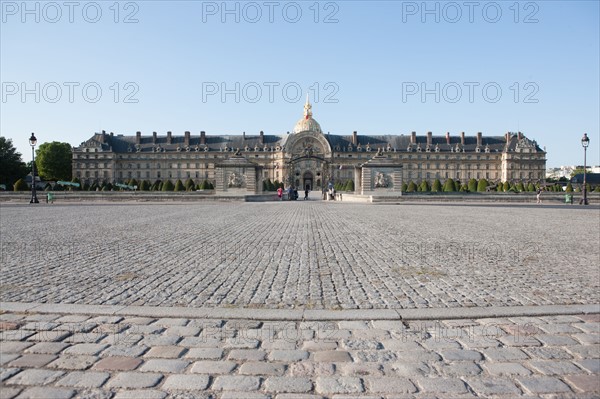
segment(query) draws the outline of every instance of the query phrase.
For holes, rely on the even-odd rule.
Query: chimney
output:
[[[410,143],[412,144],[416,144],[416,133],[414,130],[411,134],[411,139]]]
[[[505,135],[506,143],[509,143],[510,141],[510,136],[511,136],[510,132],[507,132]]]
[[[446,134],[446,141],[449,146],[450,144],[450,134],[448,131]]]
[[[205,145],[206,143],[206,136],[205,131],[201,131],[200,134],[200,143],[201,145]]]
[[[243,134],[242,137],[244,141],[246,139],[245,135],[245,131],[243,131]]]
[[[520,132],[518,132],[518,139],[520,142],[523,138],[523,134]]]
[[[359,145],[358,144],[357,131],[353,131],[352,140],[352,144],[355,146]]]
[[[185,146],[189,146],[190,142],[190,133],[189,131],[185,131],[184,136],[184,144]]]
[[[461,132],[461,145],[463,145],[464,147],[465,143],[465,132]]]
[[[138,131],[136,133],[136,144],[141,144],[141,133],[142,132]]]
[[[111,137],[115,135],[114,134],[113,132],[110,132],[110,135]]]
[[[167,144],[172,144],[172,133],[173,132],[169,131],[167,133]]]
[[[102,135],[105,135],[106,133],[106,131],[104,130],[102,130]]]
[[[482,144],[482,132],[478,132],[477,135],[477,145],[479,148]]]
[[[262,131],[260,131],[260,144],[264,144],[264,132]]]
[[[427,146],[431,146],[432,142],[432,132],[430,131],[428,132],[427,133]]]
[[[153,134],[153,144],[156,144],[157,142],[157,132],[154,131]]]

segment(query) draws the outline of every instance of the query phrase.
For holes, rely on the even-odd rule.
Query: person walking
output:
[[[308,200],[309,190],[309,185],[306,185],[305,188],[305,195],[304,200]]]
[[[280,187],[278,187],[277,192],[277,194],[280,202],[282,199],[283,189]]]
[[[537,191],[537,204],[541,204],[542,203],[541,198],[542,189],[540,187]]]

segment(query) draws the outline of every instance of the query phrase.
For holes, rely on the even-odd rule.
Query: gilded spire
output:
[[[309,96],[307,92],[306,102],[304,106],[304,115],[305,119],[313,118],[312,117],[312,113],[311,109],[312,107],[309,101]]]

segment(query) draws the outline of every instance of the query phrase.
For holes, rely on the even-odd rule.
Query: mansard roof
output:
[[[185,135],[172,135],[169,143],[167,135],[156,135],[156,141],[152,135],[142,135],[138,145],[136,135],[119,135],[107,134],[103,132],[94,134],[90,139],[82,143],[80,148],[92,147],[100,148],[104,151],[113,151],[117,153],[136,152],[154,152],[158,146],[162,151],[186,151]],[[261,151],[274,149],[278,147],[284,147],[289,135],[276,135],[268,134],[258,135],[205,135],[205,144],[201,144],[201,138],[199,134],[190,135],[189,142],[189,150],[194,152],[198,148],[203,151],[206,146],[210,151],[232,150],[239,149],[243,152],[247,146],[251,150],[257,148]],[[357,134],[357,144],[363,149],[368,146],[375,150],[379,148],[388,148],[403,152],[408,150],[415,151],[419,148],[425,152],[427,145],[427,135],[416,135],[416,142],[411,145],[411,134],[389,135],[379,135]],[[535,141],[529,139],[520,133],[509,133],[501,136],[490,136],[482,135],[480,151],[488,148],[490,152],[519,151],[544,152]],[[432,135],[431,140],[430,151],[435,151],[436,146],[440,152],[454,151],[458,148],[467,152],[477,150],[477,135],[465,135],[463,144],[461,144],[461,134],[451,134],[447,140],[446,135]],[[351,147],[354,151],[357,146],[353,144],[353,135],[337,135],[328,133],[322,135],[329,143],[333,151],[346,151]],[[508,144],[506,135],[510,135]]]

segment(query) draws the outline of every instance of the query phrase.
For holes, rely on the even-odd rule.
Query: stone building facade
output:
[[[302,189],[307,186],[313,191],[327,186],[328,182],[354,180],[356,193],[398,191],[403,182],[441,179],[451,178],[464,182],[472,178],[478,179],[485,178],[491,182],[517,181],[536,182],[545,179],[546,152],[534,141],[519,133],[509,133],[499,136],[484,136],[481,132],[469,137],[465,133],[434,136],[431,131],[419,136],[414,132],[404,135],[365,135],[354,132],[350,135],[336,135],[323,132],[319,123],[313,118],[311,105],[307,99],[304,109],[304,115],[296,124],[292,132],[281,135],[272,135],[261,132],[257,135],[209,135],[202,131],[197,135],[187,131],[181,136],[170,133],[145,135],[138,131],[134,136],[100,132],[73,149],[73,175],[84,183],[101,182],[122,183],[132,178],[151,181],[169,179],[173,182],[190,178],[198,184],[205,180],[213,182],[217,191],[257,193],[262,191],[262,184],[266,179],[277,180]]]

